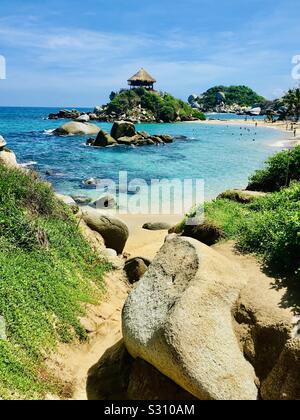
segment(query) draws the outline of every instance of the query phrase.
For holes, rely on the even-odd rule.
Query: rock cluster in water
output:
[[[71,110],[66,110],[68,109],[61,110],[57,113],[53,113],[49,114],[48,119],[54,120],[63,119],[70,119],[79,122],[88,122],[93,121],[110,122],[121,121],[125,120],[134,123],[163,123],[164,121],[156,118],[153,112],[138,105],[138,106],[133,107],[127,112],[119,114],[115,112],[109,112],[107,106],[98,106],[91,112],[81,112],[75,109]],[[190,116],[182,116],[178,115],[175,121],[179,122],[182,121],[197,121],[198,119],[194,117]]]
[[[126,121],[122,121],[118,122],[115,122],[113,126],[110,134],[102,130],[100,130],[96,138],[88,139],[87,144],[91,146],[98,147],[103,147],[121,145],[135,146],[152,145],[164,144],[173,142],[173,137],[166,135],[151,135],[143,131],[137,132],[133,123]]]

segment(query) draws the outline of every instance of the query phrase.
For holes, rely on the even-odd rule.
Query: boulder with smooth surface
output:
[[[111,136],[115,139],[117,140],[122,137],[132,137],[136,135],[136,130],[134,124],[130,122],[126,121],[118,121],[113,124],[113,126],[111,130]]]
[[[90,119],[89,115],[85,114],[82,115],[77,118],[76,119],[77,122],[81,122],[85,123],[90,121]]]
[[[150,261],[142,257],[134,257],[136,258],[129,259],[125,264],[124,269],[126,273],[128,280],[131,284],[133,284],[139,281],[146,272],[150,263]]]
[[[88,123],[77,122],[73,121],[75,122],[70,122],[65,124],[58,128],[52,132],[56,135],[66,136],[69,135],[89,135],[98,134],[100,130],[100,128],[96,125]]]
[[[115,208],[117,204],[114,196],[109,194],[99,198],[93,202],[92,201],[91,206],[97,209],[111,209]]]
[[[169,233],[173,233],[180,234],[183,236],[189,237],[198,240],[206,245],[211,246],[215,244],[219,241],[224,237],[224,232],[219,226],[211,222],[205,221],[198,224],[181,223],[169,229]]]
[[[10,167],[12,167],[19,168],[19,164],[17,163],[17,159],[15,153],[7,149],[2,149],[4,150],[0,150],[0,162]]]
[[[254,369],[244,358],[233,329],[232,310],[246,281],[237,271],[235,266],[224,257],[206,246],[192,239],[181,237],[171,237],[165,243],[143,277],[128,298],[123,310],[123,336],[126,347],[132,357],[145,360],[184,389],[200,400],[256,400],[258,394]]]
[[[113,146],[117,144],[117,141],[107,133],[105,131],[101,130],[100,130],[98,134],[96,139],[92,142],[91,143],[92,146],[97,147],[102,147]]]
[[[106,247],[116,250],[119,255],[123,252],[126,243],[129,236],[129,231],[127,226],[120,220],[116,218],[92,209],[88,209],[83,212],[83,218],[87,225],[93,230],[99,233],[103,238],[105,242]]]
[[[146,223],[143,225],[143,229],[153,231],[165,230],[169,230],[171,227],[171,225],[167,223],[159,222],[148,222],[150,223]]]

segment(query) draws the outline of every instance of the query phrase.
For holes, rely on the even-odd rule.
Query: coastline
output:
[[[237,126],[238,125],[244,127],[244,126],[262,128],[268,128],[276,130],[281,132],[286,135],[282,139],[270,144],[271,147],[285,148],[289,148],[294,147],[300,144],[300,123],[294,123],[294,126],[297,130],[298,133],[295,138],[293,135],[293,131],[289,129],[287,131],[287,125],[290,129],[292,122],[278,122],[270,123],[263,120],[250,120],[246,121],[243,119],[209,119],[205,121],[200,120],[187,122],[188,124],[217,125],[221,125],[226,126],[233,125]]]
[[[129,254],[132,257],[140,256],[146,258],[153,259],[159,249],[163,244],[168,231],[167,230],[153,231],[146,230],[141,227],[147,222],[168,223],[171,225],[175,225],[183,219],[184,214],[180,215],[166,215],[140,214],[136,215],[132,214],[116,214],[116,217],[120,219],[127,224],[130,232],[129,239],[126,245],[125,252]],[[217,125],[229,126],[230,125],[249,126],[254,127],[257,122],[257,128],[270,128],[279,131],[283,134],[283,138],[275,142],[269,143],[269,147],[290,148],[300,145],[300,134],[297,135],[296,138],[292,137],[293,133],[291,130],[286,130],[287,124],[282,122],[278,123],[268,123],[262,120],[263,121],[246,121],[239,119],[221,120],[217,120],[195,121],[188,122],[188,124]],[[298,123],[295,127],[300,131],[300,124]]]

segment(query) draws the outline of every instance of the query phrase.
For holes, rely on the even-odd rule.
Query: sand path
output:
[[[121,316],[123,306],[131,287],[127,284],[122,270],[118,270],[106,275],[107,293],[103,302],[97,307],[92,307],[84,321],[93,331],[90,335],[89,343],[70,346],[61,346],[60,354],[55,361],[54,365],[57,372],[67,383],[72,385],[70,389],[70,398],[76,400],[86,400],[86,383],[88,370],[99,360],[106,350],[119,341],[122,335],[121,330]],[[257,260],[252,256],[237,255],[234,250],[234,242],[228,242],[215,245],[214,249],[234,262],[237,266],[240,273],[247,275],[251,286],[247,292],[250,299],[258,299],[258,307],[269,307],[271,312],[274,306],[283,311],[281,316],[286,316],[287,311],[292,316],[290,309],[284,305],[285,289],[275,290],[274,285],[274,279],[269,278],[263,273]],[[153,258],[163,244],[167,231],[152,232],[143,230],[141,225],[142,218],[132,219],[127,219],[131,234],[125,251],[132,256],[138,255],[149,258]]]
[[[87,400],[86,383],[88,371],[101,357],[105,352],[108,349],[121,339],[122,335],[121,328],[121,321],[122,309],[130,289],[125,277],[123,270],[116,270],[106,275],[105,280],[107,292],[102,303],[98,306],[89,306],[87,315],[82,321],[86,329],[90,331],[89,336],[89,342],[83,344],[77,343],[70,345],[61,345],[58,350],[58,353],[52,356],[48,363],[48,365],[57,377],[63,380],[65,384],[67,397],[74,400]],[[122,218],[127,224],[129,228],[130,236],[125,249],[125,253],[131,256],[142,256],[146,258],[153,259],[155,255],[163,244],[167,231],[148,231],[141,228],[145,222],[163,221],[174,222],[174,224],[181,219],[181,216],[168,216],[159,218],[154,216],[129,216],[127,215]],[[47,399],[53,399],[53,396],[48,396]]]

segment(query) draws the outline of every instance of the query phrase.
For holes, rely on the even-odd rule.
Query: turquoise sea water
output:
[[[46,119],[47,114],[59,111],[51,108],[0,108],[0,134],[6,138],[9,147],[14,150],[20,163],[35,162],[34,167],[44,178],[53,183],[56,190],[60,193],[82,195],[97,195],[96,191],[85,190],[82,185],[83,180],[90,177],[99,178],[111,178],[117,182],[119,171],[128,171],[128,179],[141,178],[147,181],[158,178],[205,179],[205,198],[209,199],[228,188],[246,187],[248,176],[256,169],[262,166],[264,159],[279,149],[271,146],[277,139],[282,138],[282,133],[266,128],[246,128],[238,126],[212,125],[183,123],[169,124],[141,124],[137,128],[153,134],[187,135],[187,140],[177,140],[172,144],[164,146],[148,146],[136,148],[123,146],[105,149],[85,147],[86,137],[82,136],[58,137],[49,134],[49,132],[65,122],[63,120],[53,121]],[[212,118],[236,118],[236,116],[222,115],[211,115]],[[45,176],[48,170],[58,171],[59,176]],[[111,126],[107,123],[98,123],[103,129],[109,131]]]

